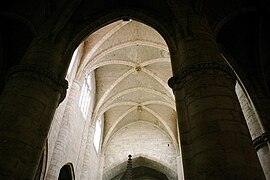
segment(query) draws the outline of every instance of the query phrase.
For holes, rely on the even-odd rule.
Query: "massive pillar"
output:
[[[42,154],[50,125],[56,108],[65,95],[67,83],[64,79],[59,78],[57,70],[57,62],[60,62],[61,58],[58,47],[47,41],[43,41],[39,40],[34,42],[29,48],[21,64],[10,69],[7,78],[6,84],[0,99],[0,180],[27,179],[33,179]]]
[[[187,23],[187,35],[179,40],[179,56],[177,60],[171,60],[179,67],[178,71],[169,81],[169,85],[173,88],[177,105],[183,162],[184,175],[187,180],[192,179],[211,180],[222,179],[226,180],[231,179],[265,179],[255,150],[252,143],[250,135],[235,92],[235,86],[236,80],[233,72],[220,55],[214,38],[206,21],[202,16],[196,15],[189,15]]]

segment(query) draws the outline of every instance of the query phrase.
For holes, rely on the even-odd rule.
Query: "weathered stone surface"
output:
[[[222,0],[215,3],[208,1],[171,0],[125,1],[120,0],[108,1],[38,1],[29,0],[25,2],[13,1],[1,7],[0,54],[0,179],[32,179],[39,176],[48,179],[58,179],[60,172],[62,177],[93,180],[119,178],[125,169],[121,166],[126,164],[126,156],[132,151],[138,166],[135,171],[141,173],[141,179],[154,179],[159,173],[171,179],[193,179],[264,179],[257,156],[258,155],[266,179],[270,179],[269,134],[270,101],[269,94],[269,30],[269,5],[266,1],[250,2],[244,0],[231,2]],[[100,149],[96,150],[94,145],[96,121],[102,116],[102,133]],[[87,88],[90,92],[83,97],[85,107],[82,111],[80,97],[88,72],[93,77]],[[72,52],[80,44],[74,61],[70,63]],[[143,174],[142,171],[153,172],[157,175]],[[66,93],[67,84],[65,77],[69,82],[70,87]],[[241,84],[242,88],[235,84],[236,78]],[[166,83],[171,76],[169,84],[175,92]],[[73,68],[68,70],[69,63]],[[45,156],[40,159],[42,152]]]

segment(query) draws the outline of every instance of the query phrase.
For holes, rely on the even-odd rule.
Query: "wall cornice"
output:
[[[185,80],[188,76],[197,72],[205,72],[215,74],[219,72],[223,72],[231,77],[231,78],[236,79],[236,76],[232,69],[227,65],[219,62],[202,62],[204,63],[199,63],[192,65],[188,66],[181,71],[177,74],[169,79],[168,82],[168,84],[173,90],[176,84],[181,84],[181,82]]]
[[[13,77],[20,76],[26,76],[34,78],[40,81],[45,83],[55,91],[56,91],[60,92],[61,96],[60,94],[59,104],[64,100],[68,86],[68,81],[64,79],[58,77],[57,75],[50,71],[44,68],[40,67],[36,65],[28,64],[19,64],[21,65],[17,65],[9,69],[9,70],[6,77],[6,81],[11,78]]]

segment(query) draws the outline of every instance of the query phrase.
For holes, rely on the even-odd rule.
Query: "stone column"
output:
[[[58,75],[50,68],[50,63],[59,61],[58,51],[54,51],[54,46],[49,46],[51,48],[43,48],[48,46],[40,41],[38,46],[28,48],[28,53],[22,61],[22,64],[16,66],[10,69],[7,78],[6,84],[0,99],[0,180],[25,179],[33,179],[39,163],[45,143],[50,125],[56,108],[65,95],[67,83],[64,79],[60,79]]]
[[[179,40],[179,59],[171,61],[176,63],[179,68],[177,73],[167,82],[174,91],[176,101],[179,124],[184,173],[185,179],[217,180],[240,179],[265,179],[255,150],[252,143],[251,138],[234,89],[236,81],[233,72],[220,55],[214,38],[206,21],[202,16],[194,15],[189,15],[187,27],[187,35]]]
[[[94,155],[90,153],[93,152],[94,148],[93,144],[95,128],[92,124],[90,124],[88,130],[87,140],[84,155],[83,162],[80,178],[82,180],[88,180],[91,175],[90,176],[90,172],[93,172],[93,166],[97,166],[96,162],[95,164],[91,163],[91,155]]]
[[[178,180],[184,180],[184,175],[183,166],[182,157],[181,156],[177,156],[176,158],[177,164]]]
[[[78,108],[78,103],[80,92],[80,86],[78,82],[74,80],[73,82],[69,93],[65,111],[64,112],[63,120],[62,120],[60,128],[56,142],[54,148],[46,177],[49,180],[49,179],[54,180],[58,178],[61,167],[68,162],[65,162],[65,159],[64,159],[66,151],[66,147],[67,147],[71,138],[72,134],[73,123],[72,122],[76,117],[77,112]]]
[[[239,83],[237,83],[236,86],[236,93],[240,102],[240,105],[242,109],[251,137],[253,141],[254,148],[257,150],[257,154],[266,178],[268,180],[270,180],[270,147],[269,149],[270,133],[264,130],[267,129],[263,127],[263,123],[261,123],[260,119],[255,109],[253,108],[252,103]]]
[[[264,172],[265,176],[267,180],[270,180],[270,132],[264,132],[259,136],[254,139],[253,142],[254,145],[256,150]]]
[[[103,178],[104,170],[105,157],[106,156],[102,153],[100,157],[100,161],[98,162],[100,162],[98,172],[97,179],[102,179]]]

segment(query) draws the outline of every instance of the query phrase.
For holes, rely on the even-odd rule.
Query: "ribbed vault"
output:
[[[109,143],[114,139],[113,138],[119,137],[120,132],[129,136],[137,136],[124,131],[126,127],[133,131],[140,131],[140,129],[133,129],[129,127],[135,125],[137,127],[147,128],[154,133],[159,133],[160,143],[165,145],[172,146],[170,158],[178,156],[178,139],[175,104],[172,90],[167,86],[167,81],[172,75],[169,52],[166,43],[159,33],[150,27],[133,20],[127,21],[117,21],[100,29],[88,37],[84,42],[85,51],[77,75],[81,79],[84,75],[94,71],[96,84],[95,102],[91,118],[91,121],[94,126],[96,120],[102,115],[104,115],[104,123],[102,147],[102,152],[105,156],[113,145]],[[162,156],[165,152],[160,151],[159,153],[151,153],[140,152],[153,159],[158,159],[158,156]],[[111,163],[112,165],[109,169],[118,164],[126,158],[128,154],[123,154],[123,158],[115,158]],[[139,153],[138,150],[130,151],[134,153]],[[139,138],[136,143],[141,143]],[[161,157],[160,163],[164,163]],[[165,165],[167,160],[164,160]],[[110,148],[107,148],[108,144]]]

